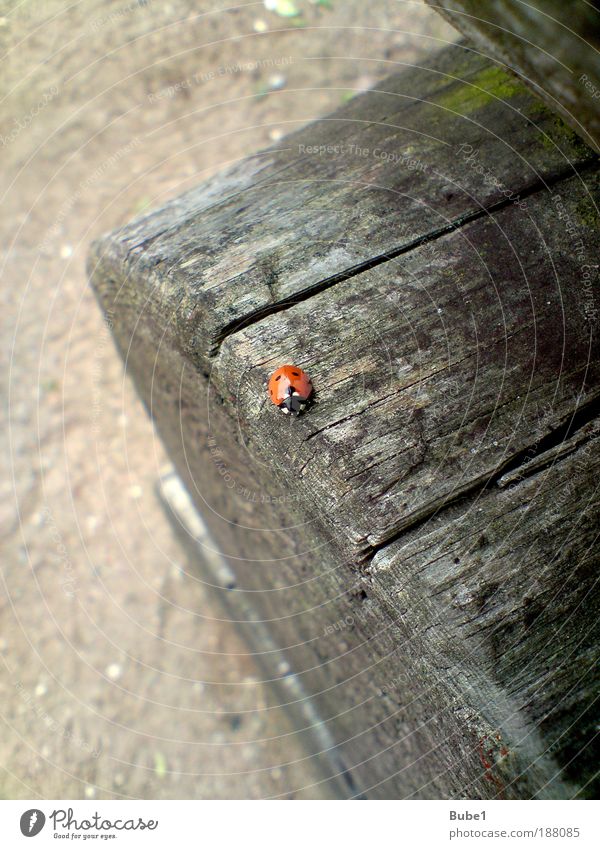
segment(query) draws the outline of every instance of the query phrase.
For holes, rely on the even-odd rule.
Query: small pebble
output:
[[[255,32],[260,33],[266,32],[268,28],[267,24],[264,20],[260,19],[256,19],[253,24],[253,28]]]
[[[276,73],[269,76],[268,81],[268,85],[271,90],[279,90],[284,87],[287,81],[286,77],[282,74]]]
[[[86,798],[94,798],[96,793],[96,791],[95,787],[88,785],[85,789],[84,793],[85,793]]]
[[[128,490],[130,497],[137,500],[137,499],[141,498],[142,494],[142,487],[137,484],[130,486]]]
[[[60,251],[60,257],[64,259],[70,258],[73,254],[73,250],[71,245],[66,244],[61,246]]]
[[[278,141],[282,139],[284,135],[283,131],[278,128],[274,128],[269,131],[269,139],[273,141]]]
[[[40,697],[44,696],[47,692],[47,687],[45,683],[40,682],[36,687],[34,691],[34,693],[36,697]]]
[[[120,678],[122,674],[122,668],[120,664],[116,663],[113,663],[107,666],[105,671],[107,676],[112,680],[116,680]]]

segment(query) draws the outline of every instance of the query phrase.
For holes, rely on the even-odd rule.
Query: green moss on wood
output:
[[[518,79],[498,66],[492,65],[479,72],[466,81],[440,94],[436,101],[438,105],[464,116],[474,113],[492,103],[500,101],[509,101],[513,98],[526,96],[527,101],[521,111],[536,123],[540,122],[545,124],[545,132],[540,134],[540,140],[543,146],[549,150],[556,150],[569,151],[569,155],[591,156],[592,152],[572,128],[565,123],[557,113],[550,109],[530,92]]]
[[[583,227],[595,231],[600,230],[600,216],[595,206],[591,200],[587,198],[585,198],[576,205],[576,212]]]
[[[470,114],[497,100],[508,100],[518,95],[529,94],[527,90],[516,78],[497,66],[490,66],[473,76],[471,80],[442,93],[437,100],[438,105],[464,115]]]
[[[536,101],[535,106],[530,112],[531,117],[540,120],[544,120],[546,124],[545,131],[540,137],[543,145],[551,151],[557,146],[564,151],[569,151],[569,155],[594,155],[590,149],[570,126],[565,123],[558,114],[549,109],[544,103]]]

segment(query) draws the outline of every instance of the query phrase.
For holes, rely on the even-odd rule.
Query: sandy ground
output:
[[[327,112],[364,87],[443,46],[455,33],[420,2],[296,2],[302,17],[285,19],[258,2],[219,12],[218,3],[145,0],[21,3],[0,1],[0,230],[2,381],[2,592],[0,596],[0,795],[6,798],[202,798],[319,797],[329,795],[294,729],[234,629],[214,603],[179,546],[157,500],[153,486],[167,458],[123,370],[83,273],[89,240],[204,179],[208,174]]]

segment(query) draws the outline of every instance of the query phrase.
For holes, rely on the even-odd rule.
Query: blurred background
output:
[[[155,483],[168,462],[145,411],[128,381],[85,277],[85,256],[90,240],[197,184],[216,171],[328,112],[405,64],[418,64],[458,36],[420,0],[286,0],[249,3],[224,10],[215,2],[141,0],[13,2],[0,0],[0,231],[2,379],[1,474],[2,591],[0,595],[0,796],[7,798],[322,798],[331,793],[231,622],[215,604],[176,539],[156,496]]]

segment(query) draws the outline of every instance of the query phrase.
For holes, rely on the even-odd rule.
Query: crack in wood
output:
[[[260,308],[248,314],[245,319],[238,319],[225,325],[216,337],[208,355],[216,358],[223,343],[227,338],[275,313],[282,312],[336,285],[451,233],[480,218],[491,215],[514,204],[516,198],[522,201],[565,180],[572,178],[574,169],[578,175],[597,167],[597,157],[579,165],[578,170],[570,166],[550,174],[544,178],[538,178],[532,184],[508,197],[460,216],[449,223],[414,239],[396,248],[363,261],[316,283],[306,289],[280,301]]]
[[[600,427],[600,395],[570,415],[568,421],[562,424],[540,439],[536,445],[527,447],[503,464],[485,481],[476,480],[462,490],[437,503],[433,503],[420,513],[416,513],[410,521],[388,538],[372,545],[365,549],[359,560],[361,567],[366,569],[377,553],[424,525],[433,517],[452,507],[474,500],[483,493],[498,485],[501,478],[509,472],[522,467],[525,473],[518,480],[524,480],[556,461],[564,459],[562,455],[557,458],[552,452],[567,439],[574,437],[576,433],[592,422],[597,422]],[[547,464],[528,468],[523,461],[528,458],[527,462],[548,453],[552,454]],[[593,431],[588,436],[574,447],[573,451],[578,450],[594,437]]]

